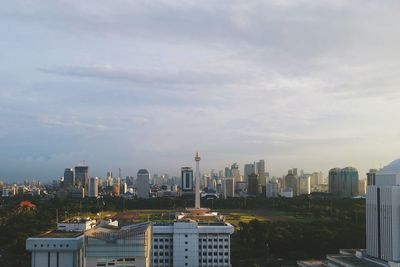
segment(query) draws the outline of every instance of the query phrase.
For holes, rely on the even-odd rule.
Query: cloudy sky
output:
[[[0,12],[0,177],[7,181],[31,178],[49,180],[63,175],[63,169],[85,160],[90,167],[92,175],[103,176],[108,169],[116,172],[120,166],[124,175],[134,175],[138,168],[148,168],[151,172],[177,174],[181,166],[192,164],[194,152],[199,149],[203,157],[202,170],[220,169],[234,162],[241,164],[260,159],[266,159],[268,171],[275,175],[281,175],[294,166],[306,170],[327,172],[329,168],[351,166],[358,168],[363,178],[367,169],[379,167],[400,156],[400,30],[400,1],[338,0],[262,0],[240,1],[230,0],[210,1],[206,0],[92,1],[69,0],[61,1],[12,0],[2,4]]]

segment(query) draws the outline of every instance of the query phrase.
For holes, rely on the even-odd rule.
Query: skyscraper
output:
[[[137,174],[137,181],[136,186],[137,194],[138,198],[149,198],[150,184],[149,185],[150,179],[150,175],[147,169],[140,169]]]
[[[400,228],[398,227],[400,223],[400,159],[394,161],[376,173],[375,185],[369,185],[367,189],[366,206],[366,219],[367,235],[366,242],[368,255],[385,261],[400,262]]]
[[[254,173],[252,173],[248,175],[248,181],[247,194],[252,196],[256,196],[260,193],[259,186],[258,177],[259,179],[258,174]]]
[[[239,169],[239,165],[236,163],[235,163],[231,166],[232,176],[236,185],[237,181],[238,182],[242,181]]]
[[[303,195],[306,194],[306,195],[311,193],[311,175],[305,174],[301,175],[298,180],[299,182],[298,193],[299,195]]]
[[[264,160],[260,160],[260,161],[256,163],[256,172],[258,175],[259,179],[259,183],[261,187],[263,193],[265,193],[266,189],[267,179],[267,174],[265,170],[265,162]]]
[[[256,168],[255,164],[251,163],[252,164],[245,164],[244,167],[244,177],[243,177],[245,182],[248,182],[248,176],[251,174],[256,173]]]
[[[375,185],[376,175],[377,170],[375,169],[370,169],[368,173],[367,174],[367,184],[368,186],[373,185]]]
[[[329,193],[335,196],[340,197],[350,197],[357,196],[359,193],[358,188],[359,190],[359,182],[358,173],[357,169],[351,167],[347,167],[342,169],[338,168],[334,168],[329,171]]]
[[[75,179],[74,170],[71,168],[66,168],[64,172],[64,187],[68,188],[69,187],[73,187],[75,184]]]
[[[289,170],[288,173],[285,178],[285,189],[289,189],[290,190],[293,192],[293,196],[297,196],[298,194],[298,177],[293,174],[293,170]]]
[[[91,177],[89,180],[88,196],[91,197],[98,197],[98,177]]]
[[[88,166],[79,165],[75,167],[75,183],[78,188],[82,188],[86,190],[84,191],[87,191],[88,181],[89,177]]]
[[[182,167],[181,170],[181,190],[185,193],[194,193],[193,180],[193,169],[190,167]]]

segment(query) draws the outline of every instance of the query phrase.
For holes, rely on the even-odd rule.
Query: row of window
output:
[[[173,245],[164,245],[166,246],[162,245],[153,245],[153,248],[156,249],[165,249],[163,248],[168,249],[170,248],[173,249]]]
[[[223,262],[227,263],[230,261],[227,259],[212,259],[214,260],[210,259],[199,259],[199,263],[206,263],[206,262],[210,263],[214,262],[215,263],[219,263],[217,262],[223,263]]]
[[[210,245],[206,246],[208,245],[199,245],[199,249],[207,249],[208,246],[208,249],[213,249],[211,248],[217,249],[219,247],[220,249],[224,248],[227,249],[228,247],[228,245],[224,245],[224,246],[222,245],[217,246],[219,245],[212,245],[214,246]]]
[[[220,241],[218,242],[224,242],[222,241],[228,242],[228,239],[227,238],[223,239],[222,238],[218,239],[216,238],[212,239],[210,238],[209,237],[208,242],[212,242],[212,241],[216,242]],[[207,239],[199,239],[199,242],[207,242]]]
[[[47,246],[43,245],[45,244],[40,244],[40,247],[43,247],[41,248],[45,247],[50,247],[50,244],[47,244]],[[63,244],[59,244],[59,247],[62,248],[63,246]],[[64,246],[68,248],[69,246],[69,244],[67,244]],[[36,244],[34,244],[34,247],[38,247],[38,245]],[[53,244],[54,249],[57,245],[55,244]]]
[[[208,253],[208,256],[212,256],[212,255],[216,256],[218,255],[223,256],[223,255],[227,256],[230,254],[227,252],[199,252],[199,256],[204,255],[202,256],[207,256]]]

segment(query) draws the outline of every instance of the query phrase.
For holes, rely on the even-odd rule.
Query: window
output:
[[[185,238],[189,237],[187,236],[189,235],[185,234]]]
[[[189,250],[186,248],[185,251],[186,252]]]
[[[185,263],[185,266],[188,266],[188,263]]]
[[[189,242],[185,241],[185,245],[189,244],[187,243]]]
[[[185,259],[189,258],[187,257],[189,256],[185,256]]]

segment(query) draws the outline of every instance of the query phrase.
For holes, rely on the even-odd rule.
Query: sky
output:
[[[382,167],[400,156],[400,26],[400,1],[340,0],[223,0],[217,1],[201,0],[138,0],[134,1],[76,0],[13,0],[2,4],[0,13],[0,179],[7,181],[20,181],[27,178],[47,181],[63,175],[64,168],[73,166],[83,161],[89,165],[91,176],[105,176],[107,170],[117,172],[120,167],[123,175],[135,175],[139,168],[148,168],[151,173],[178,174],[181,166],[194,165],[194,151],[201,151],[201,171],[219,170],[237,161],[243,171],[243,163],[265,159],[267,171],[279,177],[294,166],[307,172],[320,171],[327,173],[330,168],[352,166],[357,168],[363,178],[368,169]]]

